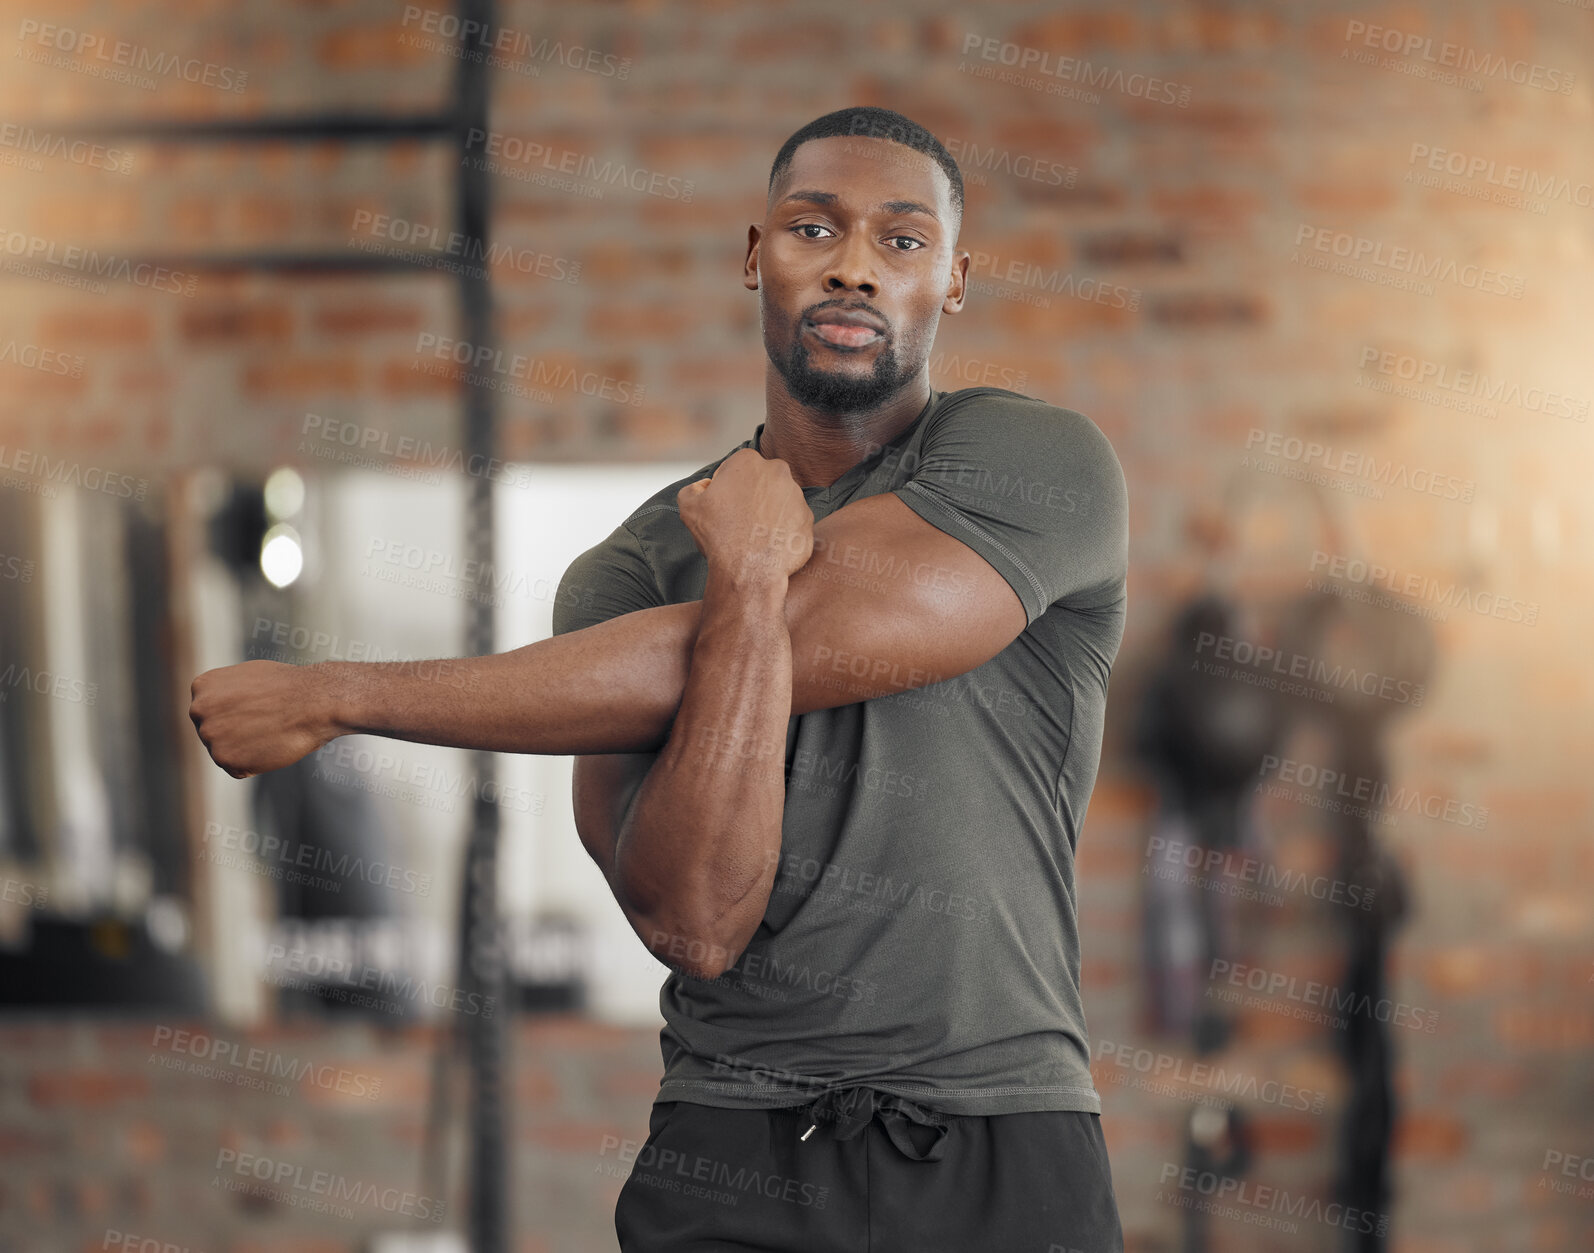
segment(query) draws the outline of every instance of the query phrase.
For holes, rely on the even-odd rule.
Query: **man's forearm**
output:
[[[665,746],[644,781],[622,827],[616,849],[613,887],[629,909],[647,922],[642,936],[658,957],[705,977],[715,977],[736,960],[762,918],[778,864],[785,794],[784,749],[791,708],[791,644],[784,613],[787,578],[763,576],[744,582],[710,567],[685,689]]]
[[[449,660],[435,670],[420,670],[414,662],[322,662],[313,667],[323,673],[339,734],[363,732],[424,743],[507,752],[555,755],[655,751],[664,743],[684,693],[702,605],[696,601],[640,611],[500,654]]]

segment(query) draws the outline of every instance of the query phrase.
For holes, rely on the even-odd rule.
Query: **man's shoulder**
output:
[[[972,419],[979,423],[978,429],[997,441],[1005,437],[1040,436],[1049,444],[1067,446],[1080,445],[1116,460],[1110,441],[1097,423],[1080,411],[1007,389],[991,387],[972,387],[945,393],[932,414],[928,430],[954,417],[965,425]]]

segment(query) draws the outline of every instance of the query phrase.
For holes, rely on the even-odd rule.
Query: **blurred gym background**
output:
[[[210,764],[185,714],[193,675],[243,658],[388,660],[500,652],[546,635],[559,573],[649,493],[745,440],[764,415],[756,303],[737,278],[775,150],[792,129],[848,103],[893,107],[933,129],[963,165],[975,289],[936,342],[935,386],[999,385],[1088,413],[1112,438],[1132,490],[1130,614],[1078,868],[1087,1018],[1128,1250],[1546,1251],[1594,1248],[1594,914],[1587,625],[1594,611],[1588,291],[1594,290],[1594,13],[1586,3],[809,3],[145,3],[4,4],[0,124],[0,1250],[579,1253],[614,1248],[612,1209],[658,1082],[658,964],[642,952],[573,833],[567,759],[494,757],[354,736],[282,773],[239,783]]]

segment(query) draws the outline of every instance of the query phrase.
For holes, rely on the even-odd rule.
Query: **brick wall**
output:
[[[1594,1155],[1586,1061],[1594,1036],[1589,670],[1575,660],[1594,600],[1588,328],[1594,15],[1577,3],[1202,4],[700,3],[506,4],[499,18],[514,51],[494,82],[496,237],[515,251],[493,271],[505,350],[539,357],[552,384],[502,401],[504,454],[553,461],[713,458],[748,434],[763,412],[756,306],[736,278],[773,151],[796,125],[846,102],[894,106],[956,144],[970,188],[964,238],[983,288],[941,333],[936,382],[1020,378],[1018,389],[1090,414],[1113,439],[1132,487],[1131,603],[1101,776],[1079,858],[1091,1033],[1187,1060],[1182,1046],[1146,1032],[1140,978],[1141,872],[1151,797],[1122,740],[1169,616],[1209,566],[1198,539],[1225,512],[1242,542],[1235,565],[1250,595],[1281,596],[1304,587],[1314,548],[1502,598],[1506,616],[1463,604],[1432,623],[1441,659],[1426,699],[1393,722],[1394,778],[1490,815],[1486,826],[1406,814],[1382,837],[1409,872],[1416,906],[1395,950],[1391,996],[1438,1013],[1437,1031],[1400,1031],[1397,1247],[1403,1253],[1583,1249],[1594,1239],[1594,1202],[1545,1162]],[[241,470],[300,463],[308,414],[456,442],[457,386],[428,352],[460,331],[448,277],[197,272],[178,292],[113,278],[99,294],[64,285],[85,274],[71,265],[42,280],[0,272],[0,339],[81,361],[67,370],[0,360],[0,445],[152,476],[212,461]],[[286,1149],[355,1154],[384,1178],[404,1179],[419,1124],[420,1041],[344,1034],[303,1044],[393,1070],[401,1100],[358,1111],[214,1091],[198,1098],[146,1063],[141,1032],[42,1025],[7,1030],[6,1157],[2,1226],[72,1214],[82,1241],[129,1217],[160,1235],[254,1250],[346,1248],[355,1227],[296,1243],[205,1186],[186,1146],[227,1136]],[[36,9],[6,4],[0,114],[47,133],[111,117],[235,118],[314,108],[424,110],[441,99],[454,58],[427,43],[443,11],[366,2],[128,7],[89,0]],[[180,145],[116,141],[129,169],[3,147],[7,251],[82,243],[118,257],[276,248],[396,250],[415,227],[449,229],[452,157],[443,144]],[[523,1031],[518,1170],[548,1249],[601,1247],[615,1184],[590,1167],[601,1127],[643,1126],[654,1041],[565,1024]],[[1250,1011],[1225,1058],[1248,1073],[1328,1095],[1322,1114],[1258,1106],[1259,1180],[1324,1197],[1345,1081],[1329,1031]],[[1156,1198],[1190,1101],[1129,1087],[1098,1061],[1114,1170],[1132,1249],[1175,1249],[1179,1210]],[[1325,906],[1305,900],[1241,914],[1269,969],[1332,980],[1340,948]],[[51,61],[84,33],[212,66],[209,83],[158,70],[133,87]],[[1329,1249],[1339,1233],[1324,1223],[1287,1236],[1233,1220],[1220,1227],[1223,1249]],[[1331,853],[1304,802],[1266,810],[1299,865],[1327,865]],[[1292,483],[1326,474],[1340,537],[1326,542]],[[1404,471],[1398,483],[1324,459],[1346,452]],[[609,160],[647,172],[642,191],[590,174]],[[576,69],[550,55],[544,37],[583,50]],[[1292,460],[1292,436],[1336,451]],[[1429,278],[1411,272],[1411,250],[1439,265]]]
[[[154,1240],[196,1253],[329,1253],[358,1248],[373,1233],[428,1229],[434,1206],[447,1230],[463,1227],[463,1141],[452,1136],[449,1186],[440,1193],[421,1171],[434,1036],[430,1029],[302,1021],[253,1030],[233,1030],[202,1022],[161,1020],[109,1023],[36,1020],[1,1025],[0,1212],[5,1214],[0,1248],[80,1253]],[[515,1253],[610,1249],[620,1143],[645,1137],[648,1109],[657,1086],[657,1033],[604,1027],[576,1017],[548,1016],[520,1024],[514,1035],[512,1202],[519,1232]],[[318,1170],[338,1179],[317,1183]]]

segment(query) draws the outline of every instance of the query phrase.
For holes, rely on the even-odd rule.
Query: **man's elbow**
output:
[[[733,968],[745,947],[746,942],[718,935],[712,928],[679,923],[661,924],[647,921],[638,930],[652,956],[683,975],[700,980],[718,979]]]

